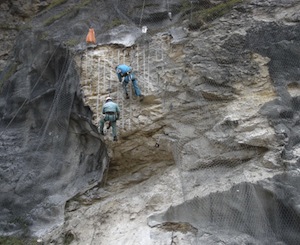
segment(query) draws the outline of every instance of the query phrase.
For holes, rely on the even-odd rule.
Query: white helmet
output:
[[[110,100],[112,100],[112,98],[111,97],[107,97],[105,100],[106,102]]]

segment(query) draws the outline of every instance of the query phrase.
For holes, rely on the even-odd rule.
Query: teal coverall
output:
[[[120,110],[118,105],[112,101],[110,100],[103,105],[102,109],[102,113],[105,114],[104,118],[102,118],[99,122],[99,130],[101,134],[105,134],[103,132],[104,125],[106,121],[110,121],[112,128],[112,134],[115,140],[117,136],[117,129],[116,122],[119,118],[120,114]]]
[[[132,83],[136,96],[142,96],[142,94],[138,86],[138,83],[136,78],[133,72],[131,67],[124,64],[123,64],[116,66],[117,77],[118,75],[119,82],[122,82],[124,90],[125,90],[127,96],[128,94],[127,86],[130,81],[132,81]]]

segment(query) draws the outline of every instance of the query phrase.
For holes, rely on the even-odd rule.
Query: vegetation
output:
[[[227,13],[237,4],[243,2],[243,0],[229,0],[225,2],[212,7],[204,10],[199,11],[196,15],[200,16],[204,21],[211,21],[226,14]]]
[[[56,15],[54,15],[50,18],[45,21],[44,24],[46,26],[48,26],[55,22],[57,20],[68,14],[76,12],[81,8],[90,3],[91,0],[84,0],[70,8],[68,8],[62,11]],[[62,4],[68,0],[56,0],[47,7],[47,11],[48,10],[58,5]]]
[[[19,24],[15,25],[4,23],[0,23],[0,30],[6,31],[4,30],[10,31],[12,30],[19,31],[27,29],[31,29],[31,27],[27,24],[21,24],[21,25]]]
[[[70,47],[73,47],[80,43],[80,41],[79,40],[72,38],[74,39],[70,39],[66,41],[66,45]]]
[[[197,29],[209,22],[210,22],[224,15],[232,10],[232,8],[238,4],[243,2],[245,0],[227,0],[222,3],[215,5],[207,5],[206,7],[202,5],[192,6],[188,0],[182,0],[181,11],[184,17],[189,15],[191,23],[190,21],[189,27],[192,29]]]
[[[55,7],[56,6],[60,5],[68,1],[66,0],[56,0],[52,1],[48,7],[47,6],[46,10],[49,10]]]
[[[12,225],[18,229],[19,229],[19,233],[22,233],[22,236],[21,234],[17,236],[0,236],[0,244],[11,245],[38,245],[38,242],[36,238],[30,237],[28,236],[29,232],[28,220],[27,222],[24,217],[18,216],[16,216],[11,219],[11,220],[7,222],[7,226],[8,226]]]
[[[49,35],[48,33],[44,31],[45,32],[38,33],[37,39],[38,38],[40,40],[47,40]]]
[[[191,5],[190,0],[181,0],[181,5],[180,12],[184,14],[186,13],[186,12],[191,10]]]
[[[72,242],[75,238],[74,234],[71,232],[69,231],[65,234],[64,239],[64,245],[68,245],[72,243]]]
[[[23,237],[24,236],[26,236],[29,232],[29,227],[28,222],[24,217],[20,216],[15,216],[9,223],[14,225],[15,226],[16,226],[22,230]]]
[[[135,12],[142,14],[143,11],[147,8],[155,7],[159,7],[159,4],[145,3],[145,6],[144,4],[133,6],[133,8],[128,8],[127,13],[130,16]]]
[[[17,68],[17,64],[14,64],[10,65],[10,66],[6,72],[7,73],[4,73],[3,77],[0,77],[1,78],[0,81],[0,93],[2,90],[2,88],[5,81],[7,80],[16,72]]]
[[[141,4],[143,5],[137,5],[133,7],[136,9],[143,10],[143,8],[155,7],[159,7],[159,4],[147,3],[149,4],[145,3],[145,5]]]
[[[108,25],[107,23],[107,28],[110,29],[111,29],[120,25],[124,23],[123,22],[121,19],[115,18],[117,19],[113,19]]]
[[[14,237],[8,237],[0,236],[0,244],[11,245],[35,245],[39,244],[35,241],[31,239],[27,239]]]
[[[20,29],[18,25],[12,25],[5,23],[1,23],[0,25],[0,29],[5,30],[17,30],[18,31]]]
[[[55,22],[57,20],[66,15],[69,11],[68,9],[64,11],[59,13],[59,14],[53,16],[45,21],[44,24],[46,26],[48,26]]]

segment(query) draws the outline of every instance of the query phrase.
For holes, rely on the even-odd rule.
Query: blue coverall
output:
[[[105,114],[105,117],[100,120],[99,125],[99,132],[103,134],[104,123],[107,121],[110,121],[112,128],[112,134],[114,138],[114,140],[117,136],[117,129],[116,122],[119,118],[120,112],[119,106],[115,103],[113,101],[109,100],[103,105],[102,109],[102,113]]]
[[[137,83],[138,82],[133,72],[131,67],[124,64],[123,64],[116,66],[116,70],[119,81],[120,82],[124,82],[122,84],[127,96],[128,96],[128,93],[127,86],[130,81],[132,81],[132,83],[136,96],[142,96],[142,95]],[[122,80],[122,78],[124,78],[123,81]]]

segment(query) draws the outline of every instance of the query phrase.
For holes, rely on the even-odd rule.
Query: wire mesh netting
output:
[[[298,244],[300,231],[298,204],[299,199],[298,164],[298,131],[299,97],[297,93],[289,94],[295,87],[298,89],[298,81],[291,81],[293,89],[281,91],[280,96],[273,91],[277,89],[283,89],[282,85],[274,89],[277,83],[272,83],[273,78],[266,66],[280,62],[278,57],[273,57],[271,52],[280,46],[283,49],[293,42],[299,43],[296,27],[291,27],[289,35],[279,37],[276,45],[255,50],[245,39],[256,41],[255,33],[247,36],[244,29],[231,35],[229,26],[233,24],[237,27],[241,24],[237,16],[231,18],[225,16],[226,22],[209,26],[208,23],[232,10],[232,4],[239,4],[240,1],[219,1],[213,4],[210,1],[185,1],[173,5],[171,0],[163,1],[163,10],[154,15],[149,14],[152,1],[143,1],[132,19],[125,1],[113,1],[116,11],[143,30],[140,40],[134,46],[102,45],[94,49],[88,49],[79,54],[72,54],[63,49],[52,49],[53,53],[47,55],[49,62],[42,61],[46,72],[35,73],[35,67],[42,64],[35,64],[32,57],[31,69],[27,70],[27,65],[22,72],[30,75],[26,76],[26,83],[19,85],[12,76],[10,83],[2,90],[8,106],[1,106],[3,130],[0,136],[2,138],[1,158],[6,163],[1,165],[1,177],[8,183],[12,181],[21,182],[16,190],[10,190],[8,185],[3,187],[7,191],[2,207],[8,211],[1,215],[7,220],[10,216],[12,226],[18,223],[21,226],[24,219],[28,223],[41,217],[51,217],[62,211],[56,209],[57,204],[63,204],[66,199],[76,193],[72,185],[79,189],[89,183],[101,179],[106,165],[108,165],[105,147],[95,131],[102,114],[102,105],[107,94],[114,98],[122,110],[119,126],[121,134],[140,127],[137,99],[129,83],[130,99],[126,99],[122,85],[117,81],[115,66],[123,63],[131,66],[138,79],[138,83],[145,97],[157,99],[152,111],[157,113],[153,115],[149,113],[149,123],[164,120],[168,125],[163,136],[173,143],[173,157],[179,172],[184,203],[170,208],[165,212],[149,218],[162,224],[170,222],[190,223],[196,230],[196,244]],[[26,193],[32,192],[33,185],[29,180],[36,179],[34,190],[35,196],[31,197],[43,205],[43,199],[47,198],[51,205],[45,204],[44,211],[42,209],[31,210],[31,205],[28,208],[33,215],[31,221],[26,220],[21,209],[12,214],[12,208],[17,211]],[[176,30],[172,29],[172,21],[179,17],[175,14],[182,10],[188,21],[187,27],[190,36],[179,37],[175,43]],[[26,175],[15,175],[16,167],[25,170]],[[66,190],[65,197],[56,196],[57,190]],[[91,108],[91,111],[78,105],[83,101]],[[14,150],[8,156],[5,151],[13,145]],[[283,67],[281,80],[288,78]],[[84,178],[78,178],[77,173],[87,173]],[[11,192],[21,196],[13,200]],[[283,57],[288,64],[295,60]],[[80,55],[80,61],[76,65],[74,59]],[[79,90],[82,89],[85,98],[81,98]],[[159,32],[168,26],[171,30]],[[71,164],[78,162],[77,169]],[[283,140],[277,138],[280,132]],[[4,230],[8,224],[1,224]],[[24,154],[26,164],[22,164]],[[287,105],[280,101],[288,100]],[[288,94],[288,98],[279,98]]]
[[[174,131],[168,134],[174,139],[173,156],[180,173],[180,180],[185,203],[176,207],[172,207],[165,213],[150,218],[150,220],[158,220],[162,223],[173,222],[187,222],[198,229],[197,245],[204,241],[203,234],[213,234],[209,243],[207,239],[205,244],[217,244],[221,236],[227,243],[236,242],[242,244],[270,244],[274,243],[297,244],[299,240],[299,215],[292,200],[298,196],[298,185],[293,179],[292,175],[297,175],[297,167],[279,156],[282,149],[280,140],[275,136],[276,127],[270,127],[270,121],[261,118],[259,109],[264,103],[275,99],[274,88],[271,84],[272,73],[268,79],[260,77],[264,71],[249,63],[249,56],[245,56],[238,52],[227,53],[231,58],[248,64],[244,67],[222,61],[224,53],[212,47],[200,49],[209,55],[197,63],[191,58],[189,63],[187,58],[174,60],[174,55],[178,48],[172,41],[173,37],[169,34],[158,36],[149,43],[128,49],[111,56],[112,64],[123,62],[131,65],[137,73],[140,80],[140,85],[145,94],[159,94],[162,100],[163,112],[167,114],[176,109],[182,117],[173,123]],[[223,15],[229,5],[216,5],[199,1],[190,1],[186,13],[190,21],[188,26],[190,30],[196,29],[210,21]],[[190,107],[184,108],[178,98],[178,94],[172,89],[184,87],[183,92],[192,100],[184,103],[195,103]],[[131,107],[122,105],[124,112],[122,120],[126,120],[129,128],[137,126],[131,121],[132,115]],[[144,0],[139,23],[139,27],[148,27],[143,19],[146,9]],[[188,45],[197,45],[186,42],[184,50],[185,54],[195,52],[194,59],[197,55],[197,50],[189,50]],[[215,66],[214,74],[207,74],[205,66]],[[209,15],[204,9],[216,9],[219,8],[217,13]],[[117,95],[118,103],[124,103],[122,95]],[[256,70],[253,78],[249,78],[252,69]],[[283,185],[290,185],[290,191],[284,190]],[[262,97],[263,92],[271,96],[267,99]],[[209,31],[201,33],[201,35],[210,35]],[[122,129],[128,126],[122,121]],[[205,39],[198,40],[200,46]],[[238,45],[230,51],[238,50]],[[189,75],[188,84],[184,81]],[[114,74],[113,65],[109,66]],[[215,45],[220,46],[216,40]],[[241,98],[236,98],[237,93]],[[151,20],[155,23],[155,17]],[[237,58],[241,55],[242,59]],[[285,202],[286,197],[289,201]]]
[[[49,230],[63,222],[65,202],[79,191],[96,184],[101,180],[104,170],[108,164],[108,159],[105,146],[97,134],[97,130],[89,118],[91,113],[81,102],[79,74],[76,70],[73,54],[60,45],[49,42],[40,43],[35,37],[27,36],[26,40],[15,53],[20,54],[15,60],[20,64],[15,74],[10,77],[4,72],[3,76],[9,78],[3,85],[1,99],[1,146],[0,150],[1,168],[1,222],[1,234],[23,234],[27,235],[31,232],[36,232],[36,235],[43,230]]]

